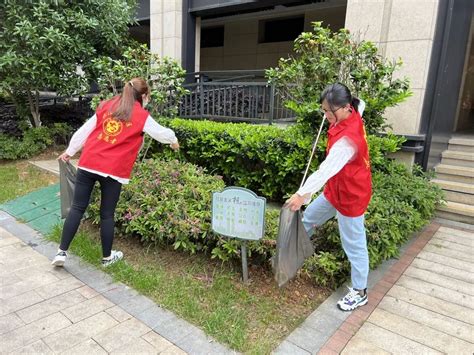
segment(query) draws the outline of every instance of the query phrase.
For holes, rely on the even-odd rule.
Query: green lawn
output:
[[[0,204],[44,186],[57,182],[58,178],[53,175],[33,166],[26,161],[20,161],[16,162],[0,163]]]
[[[285,290],[278,290],[273,281],[271,273],[260,267],[251,268],[252,283],[246,287],[241,283],[239,266],[211,261],[208,257],[196,255],[192,256],[170,250],[145,249],[137,242],[119,236],[114,243],[114,248],[124,251],[125,257],[123,261],[104,270],[113,276],[115,280],[125,283],[181,317],[198,326],[218,341],[244,353],[253,354],[268,354],[330,294],[329,290],[314,288],[308,280],[301,279],[293,282]],[[77,235],[71,247],[72,252],[88,262],[99,267],[101,252],[98,232],[94,226],[84,226]],[[60,238],[60,225],[48,238],[57,242]]]

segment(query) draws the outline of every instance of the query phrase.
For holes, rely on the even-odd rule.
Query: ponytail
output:
[[[148,94],[149,90],[148,85],[144,79],[140,78],[134,78],[126,83],[124,87],[121,95],[119,99],[116,103],[113,108],[112,116],[117,119],[127,121],[131,120],[132,111],[136,100],[142,105],[142,95]]]
[[[360,101],[361,100],[356,97],[353,97],[352,95],[351,100],[351,106],[358,112],[359,112],[358,108],[359,108]]]

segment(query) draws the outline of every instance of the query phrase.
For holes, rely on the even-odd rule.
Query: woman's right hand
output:
[[[70,156],[65,152],[61,154],[58,158],[58,160],[63,160],[61,161],[68,162],[70,160],[71,156]]]
[[[174,142],[176,143],[173,143],[170,145],[171,149],[175,150],[173,151],[178,151],[180,147],[178,142]]]

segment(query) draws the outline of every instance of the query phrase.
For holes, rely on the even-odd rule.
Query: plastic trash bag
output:
[[[314,247],[303,225],[302,220],[301,211],[292,211],[288,208],[283,207],[280,212],[279,229],[276,250],[276,254],[272,261],[272,266],[276,281],[279,287],[283,286],[296,275],[306,259],[314,253]]]
[[[60,192],[61,214],[61,218],[66,218],[68,214],[72,204],[74,192],[76,177],[76,168],[69,162],[65,162],[60,159],[59,161],[60,183]]]

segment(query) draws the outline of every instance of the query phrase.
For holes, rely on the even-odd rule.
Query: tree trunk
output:
[[[30,112],[32,117],[31,121],[34,127],[40,127],[41,125],[40,115],[39,110],[39,94],[38,89],[34,91],[35,95],[34,98],[30,90],[27,90],[28,100],[30,108]]]

